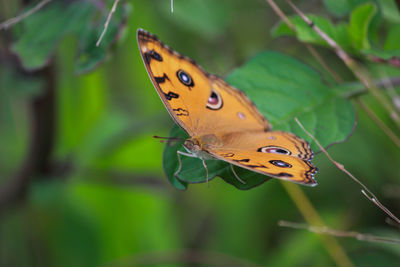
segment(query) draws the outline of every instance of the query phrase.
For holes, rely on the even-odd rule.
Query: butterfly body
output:
[[[183,146],[189,153],[178,151],[178,157],[180,161],[179,154],[202,159],[204,167],[204,160],[213,159],[221,160],[240,167],[272,177],[308,185],[317,185],[314,176],[317,170],[309,161],[314,157],[307,142],[291,133],[278,131],[271,131],[271,125],[244,93],[228,84],[220,78],[206,72],[191,59],[183,56],[162,43],[157,37],[139,28],[138,33],[138,42],[140,51],[148,73],[160,97],[174,121],[191,137],[184,142]]]
[[[199,141],[202,139],[193,138],[192,138],[185,140],[185,141],[183,145],[186,150],[191,154],[194,156],[203,160],[214,160],[217,158],[214,158],[211,154],[207,152],[207,148],[211,145],[212,145],[213,141],[206,143]],[[206,140],[207,139],[211,136],[206,136]]]

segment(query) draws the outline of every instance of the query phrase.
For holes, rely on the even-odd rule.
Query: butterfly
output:
[[[233,166],[238,166],[271,177],[306,185],[313,186],[318,185],[314,178],[317,168],[312,165],[311,161],[313,154],[308,143],[290,132],[272,131],[270,124],[243,92],[226,83],[223,79],[206,72],[193,60],[180,54],[161,42],[156,36],[142,29],[138,29],[137,34],[138,45],[145,67],[156,90],[169,113],[174,120],[190,137],[184,141],[183,146],[187,152],[177,151],[179,167],[174,176],[180,172],[182,166],[181,155],[200,158],[207,171],[207,182],[208,180],[208,172],[205,160],[213,159],[225,161],[230,164],[233,175],[243,183],[236,173]]]

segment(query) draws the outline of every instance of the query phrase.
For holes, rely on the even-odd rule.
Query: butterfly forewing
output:
[[[210,82],[206,73],[193,62],[182,56],[166,46],[153,35],[139,28],[137,36],[140,51],[148,73],[158,93],[167,109],[176,122],[191,136],[195,135],[194,130],[197,118],[201,116],[200,114],[204,107],[211,92]]]

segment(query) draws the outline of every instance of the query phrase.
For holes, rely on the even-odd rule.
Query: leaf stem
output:
[[[120,0],[115,0],[104,25],[104,28],[97,42],[96,41],[96,45],[98,48],[107,30],[112,17],[116,10],[116,8]]]
[[[321,234],[330,235],[338,237],[351,237],[356,239],[360,241],[365,241],[379,243],[400,244],[400,239],[384,237],[361,233],[353,231],[347,231],[332,229],[325,226],[316,226],[293,222],[285,221],[282,220],[278,222],[278,226],[299,229],[304,229],[314,233]]]
[[[388,90],[391,87],[387,86],[389,85],[392,87],[394,87],[400,85],[400,77],[390,77],[392,78],[387,78],[380,80],[375,81],[375,86],[379,88]],[[347,93],[342,96],[349,99],[357,97],[362,95],[368,92],[369,91],[365,89],[365,87],[360,84],[360,89],[355,90]]]
[[[344,167],[342,164],[334,160],[331,156],[326,150],[311,133],[307,131],[300,121],[296,118],[295,119],[295,120],[301,128],[309,137],[313,139],[313,140],[332,163],[340,170],[346,174],[354,181],[360,185],[362,189],[361,190],[362,194],[366,197],[376,205],[390,217],[400,225],[400,219],[397,218],[390,210],[386,208],[370,190],[359,180],[351,173],[346,169]]]
[[[306,43],[303,43],[305,46],[314,57],[322,66],[338,83],[342,82],[342,80],[340,76],[330,67],[318,53],[313,46],[310,45]],[[295,31],[295,27],[288,18],[276,4],[273,0],[266,0],[266,1],[280,18],[286,23],[291,30]]]
[[[400,129],[400,116],[399,112],[395,109],[390,101],[386,97],[374,84],[367,70],[360,65],[347,54],[339,45],[317,26],[301,11],[289,0],[286,0],[289,4],[302,19],[323,39],[327,42],[330,47],[333,48],[336,53],[339,57],[360,81],[361,81],[371,94],[382,106],[390,115],[393,120]]]
[[[36,5],[36,6],[24,13],[18,16],[7,20],[7,21],[0,23],[0,30],[6,30],[15,24],[16,24],[26,18],[40,10],[43,7],[47,4],[53,0],[44,0],[40,2]]]

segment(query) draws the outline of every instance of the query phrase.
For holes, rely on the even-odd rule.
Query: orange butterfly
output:
[[[272,177],[312,186],[317,184],[314,178],[317,168],[312,165],[310,161],[314,156],[307,142],[289,132],[271,131],[271,126],[265,118],[243,92],[233,87],[220,78],[206,72],[191,59],[183,56],[162,43],[157,37],[142,29],[138,29],[137,36],[140,52],[148,73],[158,93],[171,116],[175,121],[190,137],[183,145],[187,152],[177,151],[178,159],[180,164],[175,176],[179,173],[182,166],[180,156],[199,157],[207,171],[207,182],[208,180],[208,171],[204,160],[217,159],[230,163],[233,175],[243,183],[234,170],[233,165]]]

